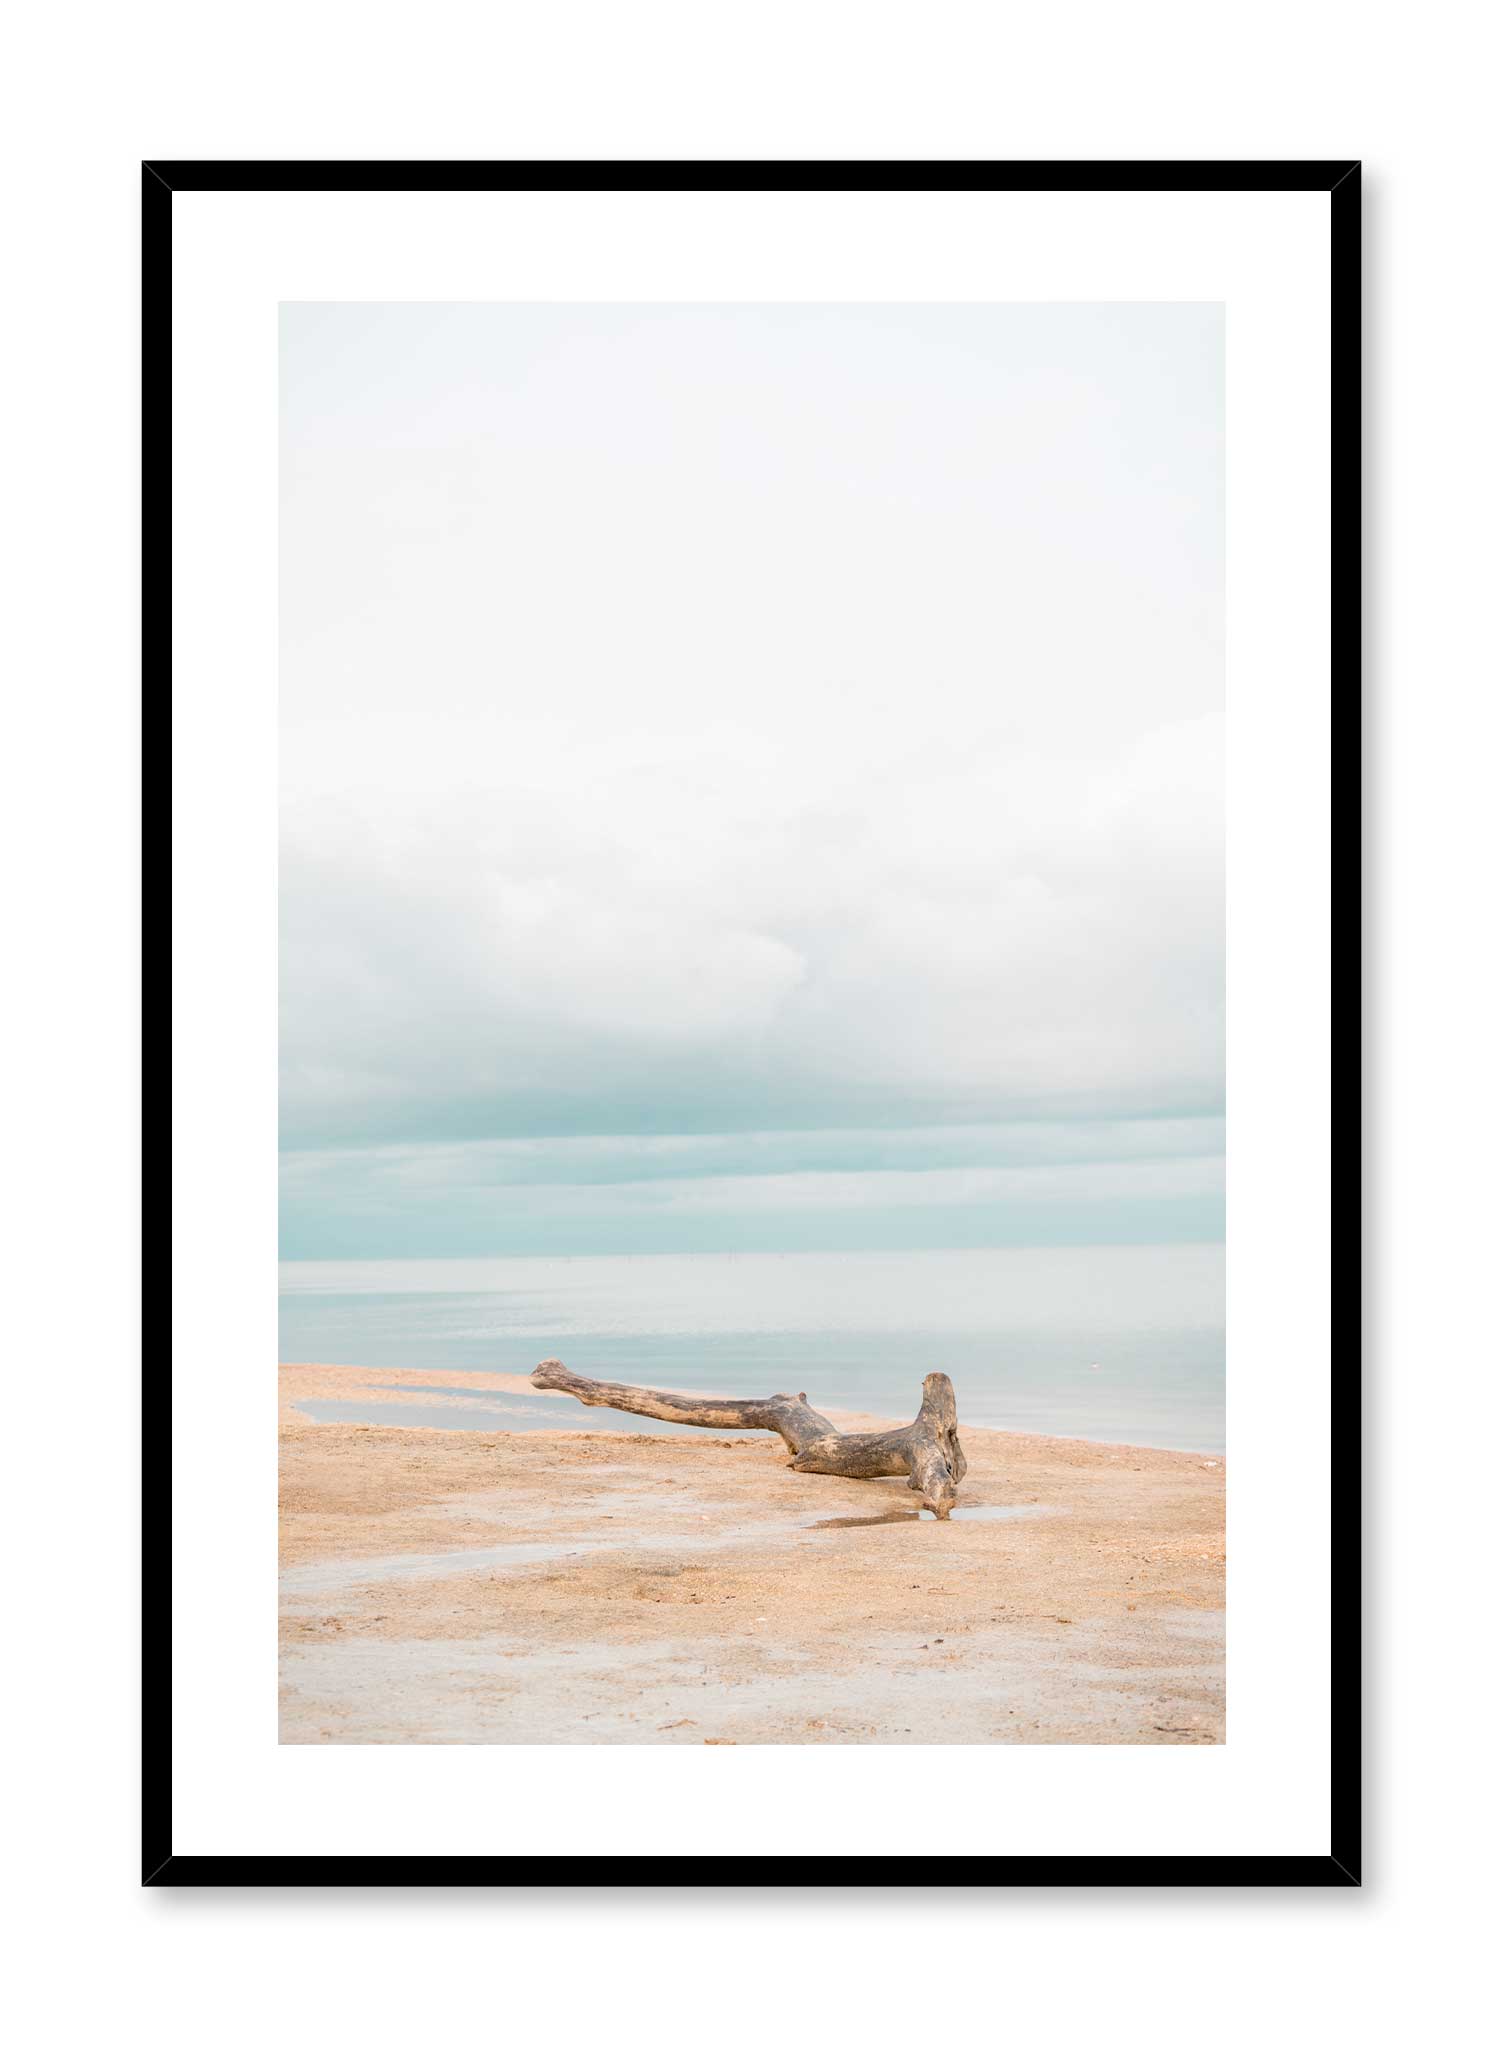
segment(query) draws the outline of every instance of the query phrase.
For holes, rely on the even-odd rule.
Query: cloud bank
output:
[[[289,1237],[312,1254],[400,1244],[405,1212],[418,1250],[452,1229],[458,1250],[621,1247],[783,1227],[799,1244],[865,1213],[920,1232],[1091,1228],[1204,1235],[1216,1191],[1181,1165],[1116,1159],[1112,1129],[1216,1118],[1222,1102],[1221,332],[1216,308],[303,308],[284,313],[282,1042]],[[606,1138],[708,1143],[722,1170],[616,1179]],[[562,1144],[602,1140],[575,1178],[517,1181],[497,1141]],[[903,1164],[818,1164],[818,1133],[912,1133]],[[1091,1133],[1096,1160],[1009,1157],[1026,1130]],[[936,1133],[967,1131],[972,1155],[957,1163]],[[450,1176],[444,1200],[415,1190],[419,1171]]]

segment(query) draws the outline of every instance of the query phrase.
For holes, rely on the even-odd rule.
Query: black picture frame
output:
[[[170,875],[172,418],[172,202],[176,192],[334,191],[447,193],[535,189],[750,190],[801,189],[1124,192],[1327,192],[1330,198],[1331,482],[1331,691],[1339,731],[1359,725],[1361,696],[1361,164],[1355,161],[699,162],[142,161],[142,464],[143,874]],[[910,1856],[782,1855],[572,1857],[179,1855],[172,1851],[171,1586],[152,1574],[143,1589],[142,1886],[899,1886],[917,1881]],[[1353,1457],[1332,1452],[1330,1541],[1334,1584],[1346,1590],[1334,1606],[1331,1647],[1330,1855],[1208,1856],[949,1856],[932,1866],[931,1883],[948,1886],[1359,1886],[1361,1882],[1360,1469]],[[148,1375],[143,1388],[143,1557],[171,1556],[172,1386]],[[1348,737],[1333,766],[1333,902],[1359,901],[1358,747]],[[1351,1310],[1360,1291],[1355,1165],[1346,1166],[1332,1213],[1333,1296]],[[1331,960],[1334,1035],[1358,1031],[1359,943],[1354,909],[1339,926]],[[1345,1443],[1360,1441],[1361,1345],[1348,1338],[1339,1352],[1328,1331]],[[1361,1145],[1357,1066],[1333,1076],[1333,1146],[1350,1161]],[[160,1113],[171,1101],[171,1046],[158,1024],[144,1032],[143,1099]],[[170,977],[169,913],[149,906],[144,922],[143,987],[158,987]],[[143,1277],[143,1318],[159,1317],[170,1305],[170,1274],[157,1254]],[[159,1137],[145,1164],[148,1214],[159,1206],[169,1143]]]

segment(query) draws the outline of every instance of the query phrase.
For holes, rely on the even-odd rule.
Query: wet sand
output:
[[[959,1390],[968,1472],[957,1517],[945,1525],[917,1515],[905,1480],[851,1481],[790,1473],[783,1444],[767,1434],[643,1434],[511,1375],[285,1365],[280,1371],[281,1553],[281,1740],[292,1743],[1217,1743],[1224,1740],[1224,1459],[967,1428]],[[476,1427],[486,1396],[518,1402],[521,1427]],[[316,1421],[299,1403],[337,1403],[373,1419]],[[859,1417],[824,1409],[844,1429],[911,1419]],[[538,1426],[540,1402],[557,1403],[558,1428]]]

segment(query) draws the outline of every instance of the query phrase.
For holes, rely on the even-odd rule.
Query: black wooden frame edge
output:
[[[801,184],[867,189],[1328,191],[1331,195],[1331,710],[1361,713],[1361,162],[1347,159],[1288,162],[622,162],[223,162],[142,160],[142,875],[170,875],[171,645],[171,199],[174,191],[335,189],[439,191],[594,187],[637,179],[647,188],[763,189]],[[909,1886],[914,1880],[906,1858],[296,1857],[173,1856],[171,1845],[171,1597],[142,1589],[142,1886],[662,1885]],[[943,1882],[977,1886],[1360,1886],[1362,1791],[1360,1633],[1357,1602],[1333,1609],[1331,1648],[1331,1856],[950,1858]],[[171,1549],[161,1541],[171,1498],[172,1393],[151,1390],[143,1373],[142,1558]],[[1359,901],[1360,787],[1351,768],[1332,755],[1333,900]],[[1361,1526],[1361,1466],[1332,1449],[1332,1559],[1356,1547]],[[1357,1025],[1360,932],[1350,919],[1334,937],[1331,1015]],[[143,991],[170,987],[170,919],[160,911],[143,916]],[[143,1100],[171,1105],[171,1054],[166,1034],[143,1028]],[[1333,1141],[1346,1137],[1353,1159],[1360,1148],[1360,1072],[1356,1062],[1345,1086],[1333,1090]],[[1332,1206],[1333,1277],[1360,1283],[1359,1222]],[[1332,1325],[1332,1388],[1340,1372],[1361,1411],[1361,1336],[1337,1356]],[[167,1145],[143,1156],[143,1198],[162,1193]],[[143,1273],[143,1318],[154,1293]]]
[[[1212,160],[1091,161],[957,160],[861,162],[815,159],[757,160],[442,160],[365,162],[342,160],[205,160],[143,159],[143,175],[174,191],[360,190],[367,191],[473,191],[620,187],[756,190],[805,185],[894,190],[921,188],[1044,191],[1332,191],[1361,167],[1354,159],[1270,161]]]
[[[909,1889],[916,1884],[999,1889],[1042,1886],[1079,1889],[1131,1886],[1219,1888],[1274,1885],[1351,1889],[1360,1881],[1335,1857],[1063,1857],[955,1856],[933,1880],[915,1879],[911,1860],[905,1856],[649,1857],[483,1857],[191,1856],[171,1857],[142,1877],[146,1887],[324,1887],[468,1886],[493,1889],[638,1885],[780,1887],[822,1886]]]

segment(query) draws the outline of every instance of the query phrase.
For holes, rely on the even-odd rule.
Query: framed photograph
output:
[[[1357,1444],[1358,1346],[1333,1348],[1332,1289],[1357,1286],[1356,1080],[1335,1080],[1333,1030],[1356,1010],[1355,910],[1333,921],[1357,847],[1360,166],[1301,163],[144,163],[142,173],[147,871],[171,883],[170,1014],[148,998],[149,1104],[171,1103],[171,1377],[145,1383],[145,1884],[1356,1885],[1360,1880],[1359,1534]],[[168,1310],[168,1270],[151,1261],[146,1315]],[[170,948],[151,912],[148,968]]]

